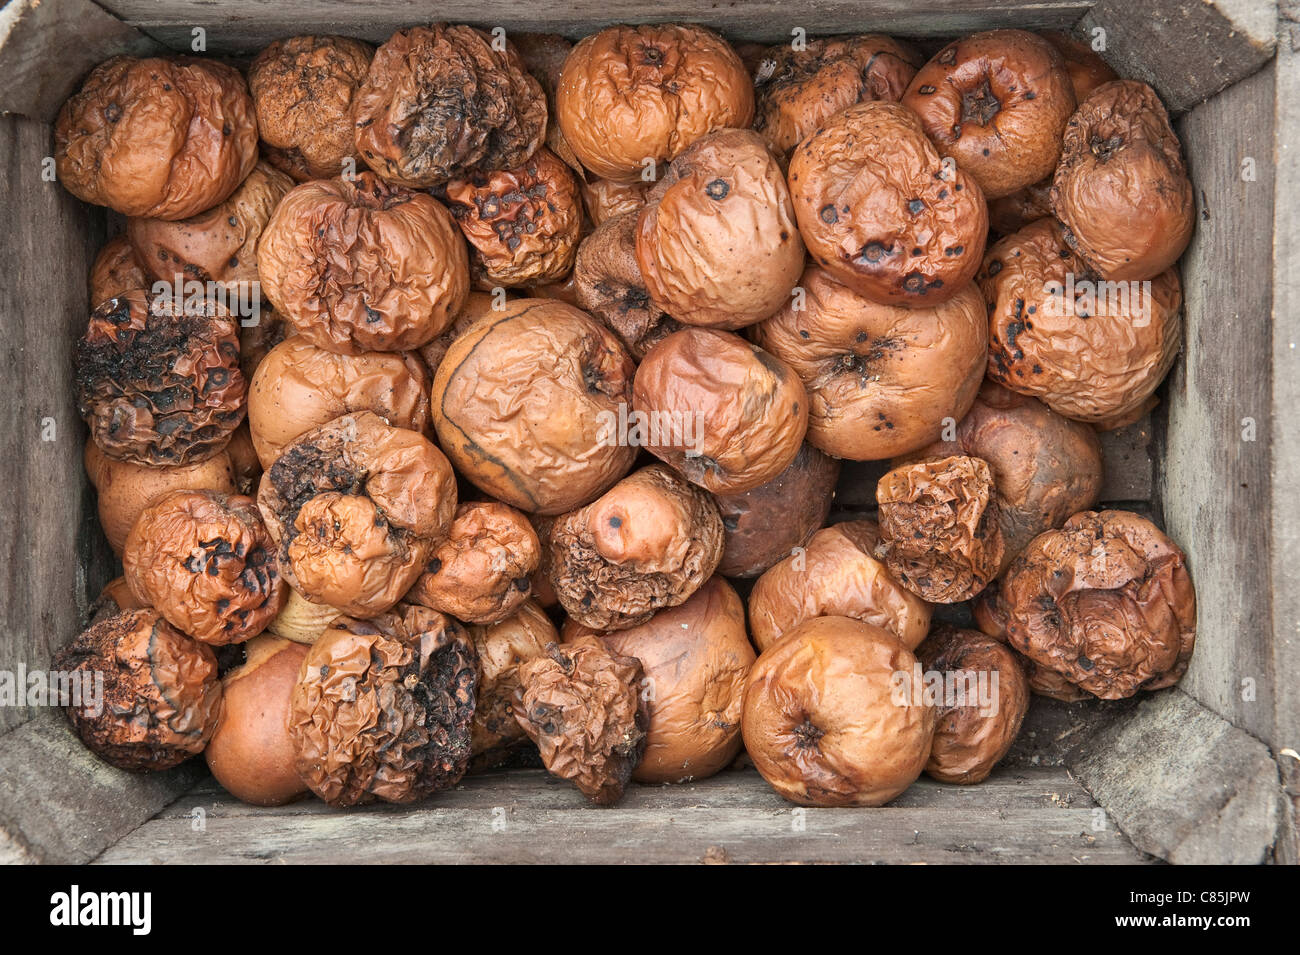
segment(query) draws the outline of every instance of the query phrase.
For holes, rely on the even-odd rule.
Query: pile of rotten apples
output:
[[[57,171],[68,191],[126,217],[89,277],[93,314],[74,351],[79,408],[91,432],[85,459],[105,532],[124,569],[55,666],[103,673],[104,706],[68,708],[75,732],[100,757],[125,770],[162,770],[203,751],[215,777],[241,800],[272,805],[312,792],[333,806],[414,801],[526,753],[601,805],[618,800],[627,784],[698,780],[747,757],[782,796],[811,805],[881,805],[925,773],[949,783],[978,783],[1013,744],[1033,692],[1064,699],[1119,698],[1177,682],[1193,650],[1196,604],[1183,553],[1146,518],[1095,510],[1103,470],[1097,433],[1146,414],[1179,346],[1181,291],[1175,264],[1193,230],[1193,194],[1166,111],[1148,85],[1118,79],[1096,54],[1065,37],[999,29],[949,43],[927,61],[908,45],[879,35],[812,40],[803,49],[734,47],[707,29],[677,25],[608,28],[579,42],[441,24],[401,30],[379,47],[333,35],[281,39],[240,70],[214,59],[112,59],[94,70],[57,118]],[[877,489],[878,519],[826,524],[842,460],[889,462]],[[971,601],[980,631],[930,625],[934,605]],[[995,686],[994,699],[952,696],[956,686]],[[755,578],[747,606],[727,579]]]

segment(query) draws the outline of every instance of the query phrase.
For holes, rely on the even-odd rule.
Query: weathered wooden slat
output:
[[[841,471],[833,507],[834,512],[867,512],[876,510],[876,490],[879,480],[889,469],[888,461],[870,461],[866,462],[844,461],[841,465]]]
[[[1060,767],[1066,764],[1067,755],[1076,748],[1087,729],[1101,720],[1119,718],[1136,704],[1136,700],[1109,701],[1091,700],[1069,703],[1035,695],[1018,737],[1001,764],[1007,771],[1026,772],[1041,767]]]
[[[203,771],[201,763],[192,762],[167,773],[133,774],[114,769],[93,756],[71,732],[61,712],[46,712],[0,738],[0,862],[32,862],[74,864],[87,862],[193,786]]]
[[[14,113],[49,122],[91,67],[116,54],[146,55],[162,49],[161,45],[87,0],[12,0],[0,10],[0,78],[0,113]]]
[[[1079,747],[1067,758],[1068,765],[1137,847],[1175,863],[1200,864],[1259,864],[1269,859],[1285,808],[1276,765],[1266,746],[1176,688],[1145,697],[1134,710],[1114,719],[1097,721],[1083,732]]]
[[[735,39],[774,42],[790,39],[792,28],[801,27],[809,34],[876,31],[912,36],[953,35],[996,26],[1065,28],[1077,21],[1091,5],[1085,0],[1033,0],[1017,3],[994,0],[947,0],[930,8],[905,0],[821,0],[801,6],[778,0],[747,0],[743,3],[721,4],[684,1],[648,4],[634,0],[571,0],[561,5],[531,5],[503,0],[448,0],[433,7],[415,0],[380,0],[365,3],[363,12],[348,0],[303,0],[290,4],[251,0],[226,0],[218,5],[206,0],[101,0],[101,5],[128,23],[180,50],[189,48],[193,27],[205,28],[208,51],[245,52],[258,49],[273,39],[303,32],[335,32],[381,42],[399,28],[438,19],[490,28],[499,25],[511,30],[556,32],[582,37],[607,24],[670,21],[698,22],[715,27]]]
[[[1187,553],[1198,596],[1197,648],[1182,687],[1203,703],[1260,739],[1270,739],[1274,726],[1274,688],[1279,680],[1296,678],[1273,671],[1269,560],[1271,420],[1272,288],[1273,157],[1272,66],[1233,87],[1193,111],[1179,124],[1198,198],[1198,227],[1183,261],[1186,324],[1184,349],[1167,389],[1168,419],[1160,494],[1167,532]]]
[[[1125,427],[1099,434],[1103,463],[1103,482],[1099,500],[1105,502],[1148,502],[1152,500],[1155,480],[1155,465],[1152,449],[1155,419],[1165,414],[1163,408],[1157,407],[1156,411]]]
[[[103,235],[102,216],[72,198],[57,182],[42,180],[43,163],[51,151],[48,126],[19,116],[0,117],[0,171],[6,184],[4,211],[8,226],[0,231],[0,326],[4,332],[0,349],[10,379],[0,409],[0,479],[4,488],[4,505],[0,510],[0,670],[44,667],[53,651],[76,635],[89,592],[107,580],[110,557],[98,531],[81,464],[83,426],[76,414],[70,344],[83,333],[87,319],[86,276]],[[4,706],[0,708],[0,732],[20,724],[28,714],[25,707]]]
[[[245,820],[214,819],[201,834],[191,831],[189,822],[150,822],[96,860],[108,864],[348,863],[352,864],[449,863],[646,864],[721,861],[740,863],[895,863],[1137,864],[1145,860],[1113,830],[1091,833],[1092,812],[1083,810],[1008,812],[991,817],[989,812],[894,810],[808,810],[804,832],[791,831],[791,812],[686,809],[669,816],[612,808],[599,814],[506,812],[504,831],[492,831],[493,817],[481,811],[422,810],[400,815],[368,817],[363,824],[344,817],[292,817],[260,828]]]
[[[1084,789],[1060,768],[1033,768],[1002,770],[978,786],[943,785],[923,777],[893,803],[893,808],[984,810],[1087,807],[1095,805]],[[591,808],[572,785],[541,770],[515,769],[468,777],[455,788],[430,799],[429,808],[488,810],[501,806],[524,806],[533,810],[575,810]],[[753,770],[726,770],[708,779],[679,785],[631,786],[619,805],[626,809],[661,811],[687,808],[788,810],[792,806],[763,783]],[[158,819],[193,819],[195,809],[202,809],[208,818],[319,815],[339,814],[317,799],[306,799],[278,808],[251,807],[232,798],[209,776],[159,814]],[[381,805],[364,807],[359,814],[392,815],[412,811],[406,807]]]
[[[1099,0],[1079,23],[1075,33],[1091,42],[1097,30],[1104,31],[1104,56],[1123,77],[1142,80],[1154,86],[1172,111],[1186,111],[1260,69],[1274,53],[1278,6],[1274,0],[1145,0],[1139,4],[1128,0]]]
[[[103,863],[223,862],[538,862],[663,863],[708,861],[753,862],[1009,862],[1132,863],[1145,861],[1062,770],[999,774],[982,787],[952,787],[921,781],[891,807],[855,810],[798,809],[775,795],[754,771],[731,772],[685,787],[633,787],[617,808],[591,808],[571,786],[550,782],[534,770],[476,777],[420,806],[339,812],[300,806],[260,812],[223,801],[206,807],[200,818],[190,797],[120,841],[96,860]]]
[[[1284,211],[1274,217],[1274,241],[1272,379],[1271,489],[1270,516],[1272,601],[1272,670],[1278,677],[1274,688],[1275,714],[1272,741],[1275,752],[1287,749],[1300,754],[1300,605],[1300,586],[1296,585],[1300,563],[1300,427],[1296,426],[1300,407],[1300,217],[1296,213],[1300,184],[1300,2],[1289,0],[1283,6],[1287,23],[1274,72],[1275,208]],[[1279,861],[1300,865],[1300,756],[1278,756],[1282,777],[1292,804],[1276,854]]]

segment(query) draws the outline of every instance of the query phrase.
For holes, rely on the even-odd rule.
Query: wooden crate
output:
[[[1300,431],[1290,418],[1300,407],[1300,230],[1294,215],[1300,186],[1300,3],[1256,0],[815,0],[803,14],[788,0],[637,2],[633,0],[446,0],[435,11],[449,21],[582,35],[611,22],[694,19],[739,40],[784,41],[797,26],[812,35],[872,30],[925,40],[996,26],[1072,29],[1086,39],[1105,31],[1106,55],[1121,73],[1154,84],[1176,117],[1197,190],[1199,227],[1184,261],[1186,345],[1154,415],[1106,439],[1106,500],[1151,513],[1187,551],[1198,592],[1200,624],[1193,666],[1179,688],[1131,701],[1066,705],[1039,699],[1007,764],[982,786],[962,788],[921,781],[889,807],[869,810],[799,810],[775,796],[751,770],[735,769],[690,786],[634,788],[616,809],[596,810],[538,770],[517,770],[477,777],[417,808],[333,812],[312,801],[269,811],[242,806],[219,792],[200,764],[146,777],[117,772],[85,752],[56,711],[0,707],[0,860],[62,862],[234,861],[965,862],[1297,862],[1300,750]],[[73,404],[69,347],[87,320],[85,277],[96,249],[121,223],[76,201],[47,176],[53,115],[92,65],[113,54],[188,50],[199,35],[210,55],[245,56],[277,37],[310,31],[344,33],[382,42],[397,27],[427,21],[431,8],[414,0],[222,0],[11,0],[0,12],[0,163],[5,171],[0,239],[0,323],[9,387],[0,411],[0,462],[5,500],[0,509],[0,670],[42,666],[80,628],[90,600],[115,570],[80,465],[84,433]],[[838,507],[851,513],[872,507],[873,465],[846,466]]]

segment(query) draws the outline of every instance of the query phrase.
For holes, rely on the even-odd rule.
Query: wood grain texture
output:
[[[1184,112],[1260,69],[1274,53],[1277,7],[1275,0],[1145,0],[1139,4],[1128,0],[1099,0],[1079,23],[1075,33],[1090,40],[1098,29],[1105,31],[1105,57],[1122,77],[1143,80],[1155,87],[1171,111]]]
[[[1137,705],[1138,699],[1110,701],[1095,699],[1069,703],[1034,694],[1019,736],[1000,764],[1007,769],[1016,769],[1065,766],[1068,757],[1091,726],[1103,720],[1120,719]]]
[[[255,51],[276,38],[303,33],[309,23],[312,32],[333,32],[381,42],[398,28],[441,20],[485,27],[504,26],[507,30],[555,32],[578,38],[609,24],[684,21],[710,25],[736,40],[788,41],[793,27],[803,27],[809,35],[851,32],[882,32],[908,36],[954,35],[996,26],[1065,28],[1077,21],[1091,4],[1083,0],[1031,0],[1017,3],[1004,0],[949,0],[929,7],[906,0],[822,0],[806,4],[769,0],[718,3],[694,0],[649,4],[635,0],[571,0],[559,5],[501,0],[448,0],[433,7],[415,0],[379,0],[365,3],[362,10],[348,0],[299,0],[290,4],[271,0],[224,0],[219,5],[206,0],[100,0],[102,6],[133,26],[179,50],[189,48],[192,27],[204,27],[209,52],[237,53]]]
[[[45,712],[0,739],[0,861],[75,864],[86,863],[194,785],[204,771],[201,760],[164,773],[133,774],[114,769],[91,754],[71,732],[62,712]]]
[[[1279,47],[1274,86],[1275,120],[1275,204],[1280,213],[1274,217],[1272,400],[1273,411],[1270,522],[1273,613],[1272,648],[1274,673],[1281,676],[1275,687],[1274,750],[1300,753],[1300,582],[1300,426],[1296,425],[1300,410],[1300,215],[1296,215],[1300,190],[1300,25],[1300,3],[1292,4],[1291,25]],[[1278,860],[1300,865],[1300,756],[1278,756],[1282,777],[1291,801],[1286,833],[1279,841]]]
[[[1273,177],[1272,67],[1239,83],[1190,113],[1179,125],[1198,199],[1198,227],[1183,261],[1186,324],[1184,350],[1167,388],[1168,418],[1160,493],[1167,532],[1187,553],[1198,599],[1198,643],[1183,687],[1205,705],[1262,740],[1273,737],[1276,682],[1296,676],[1274,672],[1270,607],[1270,469],[1272,413],[1271,357]],[[1243,161],[1253,159],[1255,181],[1242,180]],[[1255,440],[1247,440],[1253,423]]]
[[[0,404],[0,471],[3,475],[4,505],[0,509],[0,670],[44,667],[54,650],[77,634],[91,589],[96,593],[108,575],[109,555],[99,532],[81,464],[84,428],[75,410],[70,344],[83,333],[87,317],[86,276],[103,234],[102,215],[79,203],[56,182],[42,181],[42,161],[52,153],[47,125],[16,116],[0,117],[0,166],[6,185],[4,220],[8,225],[0,233],[0,323],[4,366],[10,371],[4,400]],[[29,715],[25,707],[0,706],[0,733],[19,724]]]
[[[1027,767],[1000,771],[978,786],[942,785],[924,777],[895,800],[891,808],[922,809],[950,808],[969,810],[1004,808],[1008,809],[1089,808],[1094,805],[1083,787],[1060,769]],[[574,786],[539,769],[510,769],[469,776],[453,789],[431,798],[427,806],[448,809],[489,809],[499,806],[526,805],[531,809],[600,811],[586,802]],[[729,769],[705,780],[677,785],[631,785],[619,807],[658,811],[685,808],[733,808],[787,810],[794,808],[764,783],[755,770]],[[337,816],[342,813],[313,798],[285,806],[269,808],[250,806],[233,799],[211,776],[206,776],[190,790],[160,812],[156,819],[193,819],[195,807],[212,816],[245,817],[316,815]],[[401,815],[409,809],[380,803],[357,811],[361,815]]]
[[[1277,766],[1265,745],[1201,705],[1179,689],[1146,695],[1134,710],[1114,719],[1096,721],[1084,731],[1078,747],[1066,763],[1137,847],[1175,864],[1258,864],[1268,860],[1281,822],[1283,802]]]
[[[572,787],[535,770],[477,776],[417,807],[369,807],[343,813],[311,801],[267,811],[246,807],[211,789],[202,789],[186,797],[100,855],[100,863],[298,863],[347,861],[357,863],[693,863],[707,860],[740,863],[823,862],[941,863],[945,862],[1134,863],[1146,861],[1111,824],[1097,829],[1093,802],[1062,769],[1001,772],[979,787],[956,787],[921,780],[891,806],[878,809],[808,809],[801,812],[771,791],[754,770],[730,771],[698,783],[668,787],[633,787],[618,807],[594,809]]]
[[[1165,413],[1164,406],[1158,406],[1154,412],[1125,427],[1100,433],[1103,462],[1103,481],[1099,499],[1103,502],[1149,502],[1153,500],[1155,480],[1155,461],[1153,455],[1153,437],[1158,421],[1162,420]]]
[[[162,46],[88,0],[11,0],[0,12],[0,100],[0,113],[14,113],[51,122],[62,104],[93,66],[112,56],[123,53],[146,55],[162,50]]]

